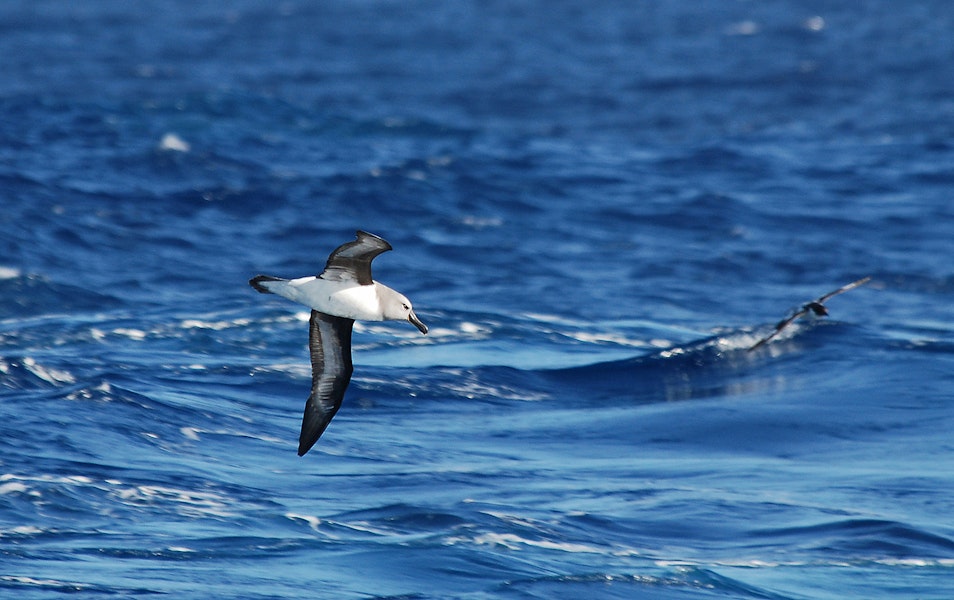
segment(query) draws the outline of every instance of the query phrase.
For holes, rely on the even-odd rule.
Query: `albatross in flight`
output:
[[[814,300],[803,305],[777,324],[772,332],[747,349],[751,352],[755,350],[774,338],[786,327],[799,318],[807,315],[815,317],[828,316],[828,311],[824,304],[827,300],[835,296],[865,284],[872,278],[868,276],[845,285]]]
[[[426,335],[427,327],[416,315],[409,300],[399,292],[372,280],[371,261],[380,254],[393,248],[379,236],[357,230],[356,240],[341,245],[332,252],[321,274],[289,280],[260,274],[248,282],[258,292],[276,294],[311,308],[309,345],[312,368],[312,388],[305,407],[297,455],[302,456],[316,443],[338,410],[352,374],[351,339],[354,320],[400,320],[410,322]]]

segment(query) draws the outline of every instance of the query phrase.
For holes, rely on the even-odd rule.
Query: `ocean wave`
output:
[[[516,580],[505,584],[504,588],[518,590],[527,598],[576,598],[596,594],[601,598],[657,598],[661,599],[702,598],[749,598],[763,600],[789,600],[794,597],[778,593],[768,589],[748,584],[740,580],[717,573],[714,569],[696,566],[684,567],[647,569],[642,573],[593,572],[581,574],[564,574]]]
[[[894,521],[877,519],[851,518],[791,528],[759,530],[752,532],[754,537],[770,537],[777,543],[780,539],[802,551],[808,550],[829,555],[851,556],[853,560],[864,559],[883,561],[897,561],[901,564],[908,559],[913,559],[916,565],[921,561],[949,560],[954,548],[954,539],[907,524]]]
[[[0,488],[2,495],[15,498],[30,505],[30,510],[20,510],[27,523],[16,528],[3,530],[2,536],[34,537],[39,536],[58,538],[70,535],[96,536],[104,532],[99,529],[112,530],[102,519],[113,520],[117,523],[134,521],[146,514],[157,519],[178,518],[217,521],[229,520],[260,509],[262,504],[250,497],[239,497],[235,492],[201,481],[191,488],[181,481],[149,481],[137,482],[95,475],[74,475],[6,473],[0,476]],[[70,515],[83,515],[87,528],[77,529],[72,525]]]
[[[157,590],[135,586],[128,587],[119,585],[102,585],[85,582],[48,578],[42,578],[14,575],[0,575],[0,589],[8,589],[15,590],[18,595],[30,597],[29,592],[36,591],[59,593],[78,593],[111,595],[118,594],[147,595],[164,593]]]
[[[66,594],[203,598],[398,598],[428,600],[603,598],[751,599],[952,597],[951,481],[952,251],[950,54],[952,14],[945,2],[872,2],[871,11],[829,1],[816,16],[799,3],[451,2],[202,2],[183,10],[118,0],[78,3],[1,2],[0,161],[0,592],[28,600]],[[246,282],[260,272],[292,277],[320,271],[329,250],[360,228],[384,235],[395,249],[375,261],[375,278],[407,294],[431,330],[425,337],[406,323],[358,323],[353,330],[354,374],[338,416],[313,452],[298,458],[294,448],[311,379],[306,309],[257,295]],[[868,272],[878,281],[833,303],[830,320],[797,323],[751,353],[787,307]]]
[[[47,389],[58,388],[77,382],[74,374],[64,369],[50,365],[46,365],[29,356],[11,357],[0,358],[0,373],[3,377],[0,381],[0,390]]]
[[[6,274],[10,276],[0,278],[0,297],[4,300],[0,305],[0,319],[21,319],[39,315],[68,315],[79,312],[101,311],[111,307],[117,307],[121,304],[116,297],[78,285],[57,281],[38,275],[24,275],[17,271],[15,275],[9,269]]]
[[[710,337],[622,360],[615,360],[562,369],[536,371],[540,378],[564,389],[586,387],[588,397],[605,399],[618,398],[645,401],[669,401],[716,396],[776,392],[786,388],[786,379],[776,370],[767,371],[768,360],[790,359],[807,361],[805,352],[821,347],[823,329],[838,328],[838,323],[826,323],[824,327],[795,326],[788,329],[772,343],[762,347],[759,352],[749,352],[749,348],[763,336],[766,330],[731,330]]]

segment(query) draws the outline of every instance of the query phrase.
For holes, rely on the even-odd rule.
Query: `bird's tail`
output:
[[[262,293],[275,293],[271,286],[277,283],[285,283],[287,280],[281,278],[265,275],[259,275],[249,280],[249,285],[259,292]]]

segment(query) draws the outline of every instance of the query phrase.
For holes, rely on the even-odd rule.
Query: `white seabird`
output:
[[[378,236],[359,230],[354,241],[343,244],[331,252],[322,274],[289,280],[260,274],[248,281],[258,292],[277,294],[311,308],[309,345],[312,367],[312,388],[306,403],[297,453],[302,456],[315,444],[339,409],[353,371],[351,352],[352,327],[355,320],[405,320],[416,326],[425,335],[428,328],[415,314],[409,300],[399,292],[372,280],[371,261],[380,254],[393,248],[390,244]]]

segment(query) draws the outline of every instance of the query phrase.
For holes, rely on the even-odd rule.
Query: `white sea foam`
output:
[[[287,440],[263,435],[256,433],[251,433],[228,429],[206,429],[190,426],[180,427],[180,433],[186,438],[192,441],[200,441],[203,434],[217,435],[239,437],[250,439],[254,439],[271,443],[283,444]]]
[[[560,316],[540,313],[528,313],[530,312],[520,315],[528,319],[540,322],[552,324],[558,324],[566,326],[574,326],[578,324],[572,320]]]
[[[283,516],[293,521],[300,521],[305,523],[313,530],[331,539],[340,539],[340,536],[329,534],[326,528],[320,527],[324,524],[351,530],[357,532],[371,534],[377,536],[393,536],[394,532],[373,525],[366,521],[356,521],[346,522],[325,520],[313,515],[308,515],[299,513],[289,512]]]
[[[69,582],[51,579],[40,579],[24,576],[0,575],[0,581],[4,581],[26,585],[43,587],[69,588],[72,590],[80,590],[85,589],[90,586],[81,583]]]
[[[284,515],[287,518],[293,521],[303,521],[313,530],[317,531],[323,520],[316,516],[289,512]]]
[[[114,334],[127,337],[131,339],[139,341],[144,340],[147,336],[147,332],[138,329],[130,328],[117,328],[113,330]]]
[[[654,565],[665,568],[720,568],[771,569],[781,568],[826,567],[848,568],[869,565],[880,565],[892,567],[931,568],[954,568],[954,559],[940,558],[912,558],[861,558],[853,560],[802,560],[768,561],[761,559],[742,558],[736,559],[726,559],[714,561],[696,561],[685,559],[655,560]]]
[[[299,363],[274,363],[258,367],[254,367],[251,371],[253,375],[261,373],[283,373],[298,377],[311,377],[311,368],[304,360]]]
[[[475,537],[472,541],[479,545],[486,545],[501,546],[510,550],[519,550],[529,547],[573,553],[600,554],[608,553],[606,549],[584,544],[557,541],[528,539],[512,533],[487,533]]]
[[[224,518],[234,516],[234,512],[229,509],[229,499],[223,495],[205,491],[201,492],[156,485],[141,485],[117,489],[113,489],[111,493],[124,503],[138,505],[169,504],[176,507],[181,514],[193,516],[218,517]]]
[[[454,395],[470,399],[481,398],[494,398],[510,400],[535,401],[540,401],[548,399],[550,395],[543,393],[531,392],[525,389],[516,389],[508,386],[494,385],[466,377],[465,371],[455,371],[460,375],[455,381],[444,383],[443,388]]]
[[[207,329],[216,331],[228,329],[234,327],[243,327],[249,325],[252,321],[247,318],[238,318],[240,319],[229,320],[207,321],[196,319],[189,319],[183,320],[180,324],[181,327],[187,329]]]
[[[46,475],[30,476],[25,476],[9,473],[0,475],[0,481],[24,481],[47,482],[73,484],[88,484],[93,482],[89,477],[79,475],[67,476]]]
[[[0,266],[0,280],[7,279],[12,279],[21,276],[21,271],[18,269],[10,267]]]
[[[183,436],[190,440],[196,441],[200,440],[199,434],[200,430],[194,427],[183,427],[179,429]]]
[[[181,137],[174,133],[166,133],[161,139],[157,147],[162,151],[181,152],[185,153],[191,151],[191,145]]]
[[[63,383],[75,383],[75,377],[70,373],[64,370],[46,367],[39,364],[31,357],[25,357],[22,361],[23,366],[31,373],[41,379],[55,385]]]
[[[20,525],[22,526],[17,526],[7,529],[0,529],[0,538],[12,536],[34,536],[42,533],[46,531],[33,525]]]
[[[725,28],[726,35],[735,36],[749,36],[757,34],[762,30],[759,24],[751,20],[746,20],[734,23]]]
[[[0,495],[3,495],[13,493],[26,493],[29,489],[26,485],[21,482],[8,482],[0,484]]]
[[[82,476],[67,476],[45,475],[28,476],[9,473],[0,475],[0,494],[13,493],[25,494],[29,496],[38,498],[43,496],[41,487],[33,484],[62,485],[88,485],[92,483],[92,479]]]
[[[633,339],[621,334],[606,332],[599,332],[579,331],[566,334],[572,339],[588,343],[611,343],[616,345],[639,348],[644,348],[650,346],[645,340],[637,339]]]

